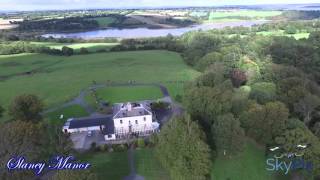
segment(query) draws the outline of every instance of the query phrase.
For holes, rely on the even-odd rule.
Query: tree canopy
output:
[[[42,112],[44,106],[42,102],[37,96],[29,94],[22,94],[24,95],[17,96],[11,104],[9,108],[9,113],[13,118],[14,120],[18,120],[32,122],[38,122],[40,121],[42,117],[41,118],[40,112]]]
[[[171,120],[164,126],[159,135],[158,139],[158,143],[156,147],[156,153],[161,163],[164,167],[169,173],[172,179],[200,179],[198,180],[205,179],[209,176],[210,172],[211,159],[210,156],[210,150],[204,139],[204,134],[198,125],[193,121],[191,121],[189,116],[185,115],[181,117],[176,117]]]

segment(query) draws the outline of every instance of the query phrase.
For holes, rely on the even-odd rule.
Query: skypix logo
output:
[[[297,145],[296,150],[295,152],[283,152],[283,148],[276,146],[278,147],[269,148],[270,151],[273,156],[273,157],[267,159],[266,162],[267,165],[266,170],[271,171],[283,171],[286,175],[291,171],[300,169],[304,169],[310,172],[313,170],[313,166],[312,162],[303,160],[304,150],[310,145]]]

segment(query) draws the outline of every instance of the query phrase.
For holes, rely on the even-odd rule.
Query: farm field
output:
[[[210,12],[209,15],[208,20],[204,21],[207,23],[214,22],[229,22],[240,21],[248,19],[259,19],[263,20],[274,16],[280,15],[283,13],[280,11],[267,11],[247,10],[238,10],[236,11],[222,11]]]
[[[240,17],[257,18],[265,18],[280,15],[283,13],[280,11],[265,11],[247,10],[238,10],[236,11],[223,11],[211,12],[209,16],[209,20],[225,18],[234,17]]]
[[[102,98],[103,100],[108,102],[112,104],[114,103],[125,102],[131,102],[143,100],[153,100],[158,99],[162,97],[162,94],[159,88],[154,86],[123,86],[118,87],[108,87],[101,89],[96,90],[98,98]],[[88,103],[93,105],[95,104],[95,100],[91,94],[88,94],[85,99]]]
[[[283,32],[285,31],[263,31],[255,33],[258,35],[269,36],[283,36],[292,37],[296,39],[297,40],[305,38],[307,39],[309,37],[310,33],[304,32],[292,34],[287,34]],[[231,37],[238,35],[236,34],[230,34],[226,36]],[[247,35],[240,35],[241,38],[249,36]]]
[[[258,147],[255,143],[248,140],[245,146],[244,150],[237,155],[232,157],[228,156],[218,155],[214,162],[212,171],[211,176],[212,179],[222,179],[241,180],[250,179],[269,180],[276,179],[287,180],[286,177],[280,177],[265,170],[265,159],[266,161],[265,154],[263,148]]]
[[[100,27],[108,27],[108,25],[109,25],[115,21],[115,19],[110,17],[99,17],[95,18],[89,18],[95,20],[98,22],[98,23]]]
[[[310,33],[304,32],[300,32],[293,34],[287,34],[282,30],[278,30],[280,31],[263,31],[256,33],[258,34],[266,36],[284,36],[293,37],[298,40],[298,39],[307,38],[308,38]]]
[[[91,52],[98,51],[96,50],[110,48],[114,46],[118,45],[118,43],[71,43],[62,43],[44,42],[31,42],[31,44],[33,44],[45,46],[56,49],[62,49],[63,46],[66,46],[72,48],[77,52],[81,49],[79,48],[86,48]]]
[[[4,107],[8,106],[15,96],[25,93],[37,94],[44,102],[47,107],[59,106],[60,104],[69,100],[77,95],[81,89],[89,87],[93,81],[100,83],[109,82],[126,83],[129,81],[134,81],[138,83],[164,83],[174,81],[188,81],[201,74],[185,64],[179,54],[167,51],[154,50],[152,51],[139,51],[123,52],[101,53],[85,55],[75,55],[70,57],[56,56],[52,56],[41,54],[23,54],[7,56],[0,56],[0,76],[3,79],[0,81],[1,97],[1,103]],[[177,92],[182,90],[174,90],[180,86],[173,86],[170,89]]]

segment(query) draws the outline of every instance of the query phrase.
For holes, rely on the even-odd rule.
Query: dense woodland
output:
[[[202,73],[196,80],[187,84],[182,102],[186,110],[186,115],[175,118],[164,126],[160,134],[156,138],[156,152],[161,163],[168,172],[172,179],[206,179],[210,177],[210,169],[212,162],[218,154],[234,155],[242,151],[244,139],[250,138],[266,148],[266,156],[269,152],[267,148],[273,146],[281,146],[288,152],[294,151],[296,145],[302,143],[311,145],[305,152],[304,158],[314,163],[313,173],[302,175],[316,178],[320,176],[320,81],[320,34],[318,30],[320,23],[316,22],[296,22],[289,24],[299,30],[299,25],[310,29],[310,38],[298,40],[288,37],[263,36],[254,34],[262,30],[274,28],[285,28],[285,25],[277,24],[267,24],[251,28],[228,28],[223,30],[201,31],[187,33],[179,38],[168,35],[162,38],[134,39],[123,40],[119,46],[114,47],[109,51],[118,51],[156,49],[165,49],[178,52],[182,55],[186,63]],[[34,159],[43,156],[40,145],[35,141],[38,132],[38,128],[43,126],[41,118],[37,116],[42,109],[41,102],[33,95],[18,97],[9,108],[13,121],[0,125],[0,134],[8,140],[0,145],[0,156],[9,157],[13,151],[5,148],[11,147],[17,150],[13,152],[32,152],[25,149],[40,152]],[[53,148],[51,152],[60,152],[65,150],[63,136],[58,134],[58,142],[48,141],[59,144],[47,145]],[[24,52],[29,50],[12,50],[18,46],[22,49],[28,49],[30,46],[16,42],[9,42],[15,44],[7,50],[7,54]],[[10,145],[11,142],[19,141],[25,138],[28,145]],[[59,52],[64,52],[64,55],[72,55],[71,50],[66,47]],[[27,137],[23,136],[28,128],[35,129],[29,132]],[[230,37],[222,34],[237,34],[239,35]],[[249,35],[240,38],[239,34]],[[13,132],[22,132],[17,135]],[[33,107],[28,109],[24,107]]]
[[[203,73],[198,79],[188,85],[183,99],[183,103],[192,120],[198,123],[205,134],[205,140],[215,154],[225,153],[231,155],[241,151],[245,137],[250,137],[267,148],[276,145],[285,148],[286,152],[294,151],[295,146],[300,143],[312,144],[305,153],[305,158],[314,164],[313,177],[319,176],[320,152],[319,128],[320,120],[320,93],[319,79],[320,55],[319,46],[320,32],[313,32],[308,39],[297,40],[287,37],[273,37],[251,36],[244,38],[237,37],[233,38],[223,38],[208,32],[195,32],[184,35],[180,41],[185,45],[182,54],[187,63]],[[168,154],[165,158],[161,154],[169,151],[165,149],[159,149],[159,156],[166,160],[175,159],[176,154]],[[167,138],[175,135],[178,131],[171,131],[160,134],[160,142]],[[204,158],[208,156],[208,152],[200,152],[193,148],[186,148],[193,152],[189,152],[191,155],[195,153]],[[203,168],[192,175],[202,175],[204,180],[208,173]],[[169,147],[180,141],[178,137],[175,142],[166,141],[165,145]],[[186,164],[178,165],[181,169],[185,168]],[[163,163],[169,169],[174,166]],[[179,176],[171,172],[173,179]],[[190,174],[186,174],[185,178],[191,177]],[[184,138],[191,138],[185,134]],[[170,128],[170,124],[164,128]],[[186,144],[185,148],[191,145]],[[178,128],[184,126],[174,126]]]

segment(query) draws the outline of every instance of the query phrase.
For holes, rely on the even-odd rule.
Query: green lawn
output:
[[[188,81],[199,75],[200,73],[192,69],[184,63],[179,54],[173,52],[157,50],[151,51],[138,51],[122,52],[100,53],[85,55],[75,55],[70,57],[58,56],[53,56],[42,54],[23,54],[7,56],[0,56],[0,76],[9,76],[10,78],[0,81],[0,86],[1,92],[0,103],[6,108],[15,96],[25,93],[30,93],[38,95],[44,102],[47,107],[55,106],[67,101],[76,96],[80,90],[88,87],[92,84],[93,80],[99,83],[110,82],[110,81],[124,83],[133,80],[141,83],[145,82],[150,83],[156,82],[165,83],[169,81]],[[32,70],[38,69],[37,73],[29,75],[25,75],[13,76],[16,74]],[[171,92],[174,92],[176,87],[170,87]]]
[[[210,177],[214,180],[274,180],[279,179],[283,180],[283,177],[277,177],[273,173],[266,171],[266,160],[265,156],[264,149],[258,147],[254,142],[248,141],[245,146],[244,151],[235,156],[232,157],[220,155],[216,158],[213,165],[213,169]]]
[[[129,169],[127,152],[112,152],[114,153],[101,152],[99,153],[97,152],[93,153],[85,154],[80,155],[79,160],[91,163],[91,167],[90,169],[97,174],[99,180],[121,180],[126,176],[130,174],[130,170]]]
[[[164,180],[169,179],[168,176],[168,175],[164,169],[161,166],[156,158],[154,154],[154,150],[152,149],[142,149],[138,150],[135,150],[135,164],[137,173],[145,178],[145,180]]]
[[[224,19],[233,18],[240,17],[257,18],[265,18],[280,15],[283,13],[280,11],[267,11],[249,10],[236,10],[234,11],[225,11],[211,12],[209,16],[209,20]]]
[[[160,87],[150,86],[120,86],[118,87],[109,87],[97,90],[97,94],[99,98],[101,98],[106,101],[113,104],[113,103],[126,102],[131,102],[143,100],[155,100],[161,98],[162,98],[162,93],[159,88]],[[85,97],[85,98],[88,103],[92,104],[96,103],[92,95],[90,94]]]
[[[283,29],[278,31],[263,31],[255,33],[258,35],[269,36],[284,36],[293,37],[297,40],[304,38],[308,38],[310,33],[303,32],[294,34],[288,34],[284,33]],[[230,38],[235,36],[238,34],[228,34],[227,37],[231,37]],[[240,35],[241,38],[249,36],[247,35]]]
[[[256,33],[261,35],[268,36],[284,36],[293,37],[298,40],[304,38],[308,38],[310,33],[303,32],[299,32],[295,34],[287,34],[283,32],[285,31],[281,30],[278,30],[280,31],[264,31],[258,32]]]
[[[110,48],[114,46],[120,44],[118,43],[71,43],[73,44],[68,43],[64,43],[46,42],[31,42],[31,44],[33,44],[45,46],[56,49],[62,49],[63,46],[66,46],[72,48],[77,52],[83,47],[88,49],[90,52],[94,52],[101,49],[105,49]]]
[[[98,17],[96,18],[89,18],[95,20],[98,22],[98,23],[100,27],[109,27],[107,26],[115,21],[115,19],[111,17]]]
[[[54,124],[58,124],[62,125],[68,118],[71,118],[84,117],[89,115],[81,106],[77,105],[73,105],[65,108],[59,109],[57,111],[51,112],[47,114],[44,115],[44,117],[52,123]],[[63,119],[60,119],[60,115],[63,114]]]

